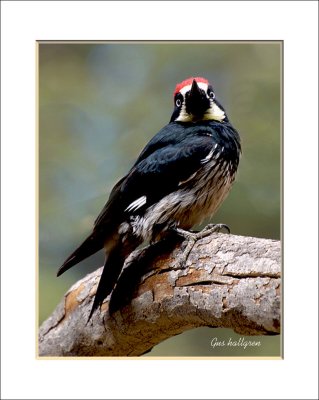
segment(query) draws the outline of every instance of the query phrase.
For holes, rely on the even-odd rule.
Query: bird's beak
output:
[[[186,109],[189,114],[192,114],[196,116],[199,116],[205,112],[209,106],[209,102],[205,94],[200,88],[197,83],[196,80],[193,80],[192,85],[187,98],[186,99]]]
[[[199,87],[195,79],[194,79],[192,83],[192,85],[189,96],[192,101],[196,102],[196,100],[200,101],[201,96],[201,92]]]

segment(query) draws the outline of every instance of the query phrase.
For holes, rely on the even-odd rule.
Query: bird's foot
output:
[[[175,228],[175,232],[180,236],[187,240],[187,245],[182,254],[177,261],[176,268],[181,268],[185,265],[189,255],[193,248],[196,242],[201,239],[208,236],[213,233],[220,232],[224,230],[228,233],[230,233],[230,230],[228,226],[224,224],[208,224],[202,231],[196,232],[192,232],[184,230],[179,228]]]

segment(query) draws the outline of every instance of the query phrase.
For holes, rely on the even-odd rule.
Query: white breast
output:
[[[145,240],[150,240],[153,230],[153,226],[157,224],[168,224],[173,221],[180,227],[184,229],[189,229],[196,224],[201,223],[204,219],[213,215],[226,197],[229,192],[235,177],[231,172],[231,166],[225,161],[218,161],[215,158],[207,160],[201,171],[194,175],[193,179],[188,180],[181,184],[178,190],[166,196],[147,210],[143,217],[134,217],[131,221],[133,232]]]

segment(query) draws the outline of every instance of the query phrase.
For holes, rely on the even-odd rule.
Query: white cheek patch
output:
[[[213,102],[211,102],[211,106],[210,107],[205,113],[202,118],[202,120],[212,120],[223,121],[225,117],[225,115],[224,111],[220,108]],[[180,113],[178,117],[175,121],[186,122],[192,122],[193,120],[193,116],[187,113],[185,103],[183,103]]]
[[[193,120],[191,115],[186,112],[186,109],[185,102],[183,102],[182,107],[180,113],[178,117],[175,121],[186,122],[191,122]]]
[[[211,104],[210,108],[206,111],[203,117],[203,120],[215,120],[220,121],[224,120],[225,116],[225,112],[220,108],[217,105],[217,104],[212,101]]]

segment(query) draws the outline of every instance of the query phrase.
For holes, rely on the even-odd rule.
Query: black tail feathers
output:
[[[56,276],[59,276],[73,266],[92,255],[101,249],[102,249],[104,242],[98,237],[97,237],[96,233],[92,233],[71,255],[67,258],[63,264],[59,269]]]
[[[107,254],[102,274],[99,282],[91,311],[87,322],[89,322],[93,314],[98,307],[101,306],[105,298],[110,294],[114,287],[117,281],[122,269],[125,259],[125,258],[121,253],[119,247],[115,247]]]

